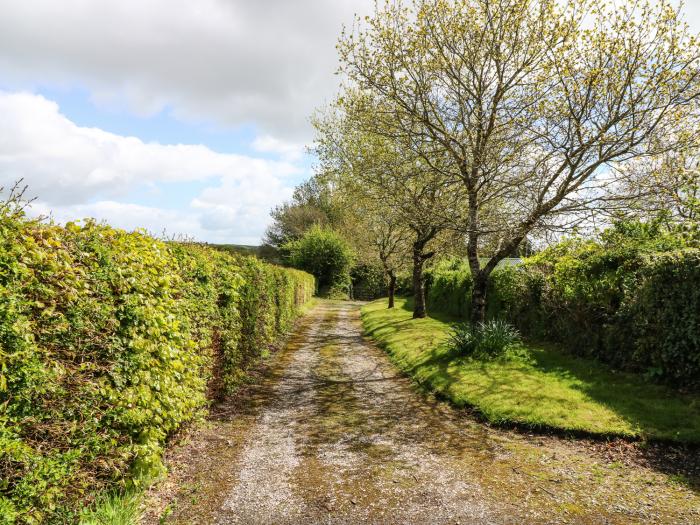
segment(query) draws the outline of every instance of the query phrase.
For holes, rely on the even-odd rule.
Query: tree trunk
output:
[[[415,243],[413,249],[413,279],[414,307],[413,318],[423,318],[427,317],[425,299],[425,291],[423,273],[423,266],[425,259],[422,250],[423,246],[419,243]]]
[[[500,261],[513,254],[518,245],[522,242],[524,236],[515,236],[501,247],[489,260],[482,269],[480,268],[477,250],[474,248],[469,254],[470,268],[474,277],[471,304],[471,312],[470,319],[472,323],[484,322],[486,317],[487,294],[489,281],[490,276]]]
[[[473,324],[480,323],[485,321],[486,307],[486,298],[488,283],[488,274],[482,270],[474,276],[471,301],[471,312],[470,319]]]
[[[395,304],[395,298],[396,280],[396,276],[393,270],[389,274],[389,282],[388,295],[389,293],[388,307],[389,309],[394,308]]]
[[[474,324],[485,321],[486,290],[488,281],[488,277],[482,269],[479,257],[479,252],[478,248],[479,240],[478,203],[476,197],[476,193],[472,188],[468,186],[469,196],[469,214],[467,248],[467,256],[472,278],[472,291],[470,317],[470,321]]]

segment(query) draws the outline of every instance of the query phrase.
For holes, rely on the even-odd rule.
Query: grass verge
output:
[[[135,491],[131,491],[124,494],[108,494],[100,497],[93,507],[85,512],[80,520],[79,525],[137,525],[140,521],[142,513],[141,510],[142,494]]]
[[[473,360],[454,355],[445,343],[454,320],[438,315],[430,318],[414,320],[405,299],[397,299],[396,308],[389,310],[385,299],[366,304],[362,309],[362,320],[365,332],[387,351],[397,366],[425,387],[442,395],[458,406],[469,406],[478,410],[488,421],[499,424],[516,424],[530,427],[604,436],[614,436],[700,444],[700,398],[683,396],[661,386],[646,383],[638,375],[616,372],[597,362],[570,355],[553,346],[526,344],[521,355],[515,358],[486,361]]]

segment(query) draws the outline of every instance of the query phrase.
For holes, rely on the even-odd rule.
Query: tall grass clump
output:
[[[449,341],[450,348],[460,355],[480,359],[492,359],[503,356],[521,341],[520,335],[516,328],[504,320],[496,319],[476,324],[460,323],[453,329]]]

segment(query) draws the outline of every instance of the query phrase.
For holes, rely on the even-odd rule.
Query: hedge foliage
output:
[[[352,281],[352,299],[363,300],[374,300],[384,296],[388,293],[387,279],[384,270],[380,265],[364,263],[360,263],[352,267],[350,274]]]
[[[284,245],[284,250],[288,255],[288,262],[294,267],[314,275],[317,280],[320,294],[327,297],[345,299],[349,297],[352,282],[350,272],[355,260],[355,252],[347,241],[338,233],[331,229],[315,225],[305,232],[302,237]]]
[[[467,263],[459,259],[445,259],[438,262],[425,272],[426,288],[426,299],[428,306],[454,316],[467,319],[469,315],[472,284],[471,273]]]
[[[677,385],[696,386],[700,381],[700,250],[690,246],[682,239],[640,226],[619,225],[603,234],[599,241],[570,239],[525,260],[521,266],[498,268],[491,276],[488,293],[487,317],[507,319],[529,336],[561,342],[574,353],[594,357],[622,369],[642,372],[655,379]],[[431,308],[467,319],[471,288],[471,275],[464,261],[443,261],[428,271],[428,303]]]
[[[218,383],[229,390],[240,381],[247,365],[289,328],[300,307],[311,298],[315,285],[312,275],[265,264],[253,258],[239,257],[201,246],[166,243],[140,233],[129,233],[92,222],[61,227],[29,220],[7,206],[0,212],[0,524],[74,523],[78,507],[90,501],[97,491],[147,479],[163,470],[161,458],[166,437],[206,409],[209,390]]]

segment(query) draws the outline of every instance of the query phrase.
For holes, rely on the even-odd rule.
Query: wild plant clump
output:
[[[492,359],[504,356],[508,350],[513,348],[519,344],[521,340],[518,330],[504,320],[496,319],[477,324],[461,323],[455,327],[450,339],[450,345],[453,350],[464,356],[480,359]]]

